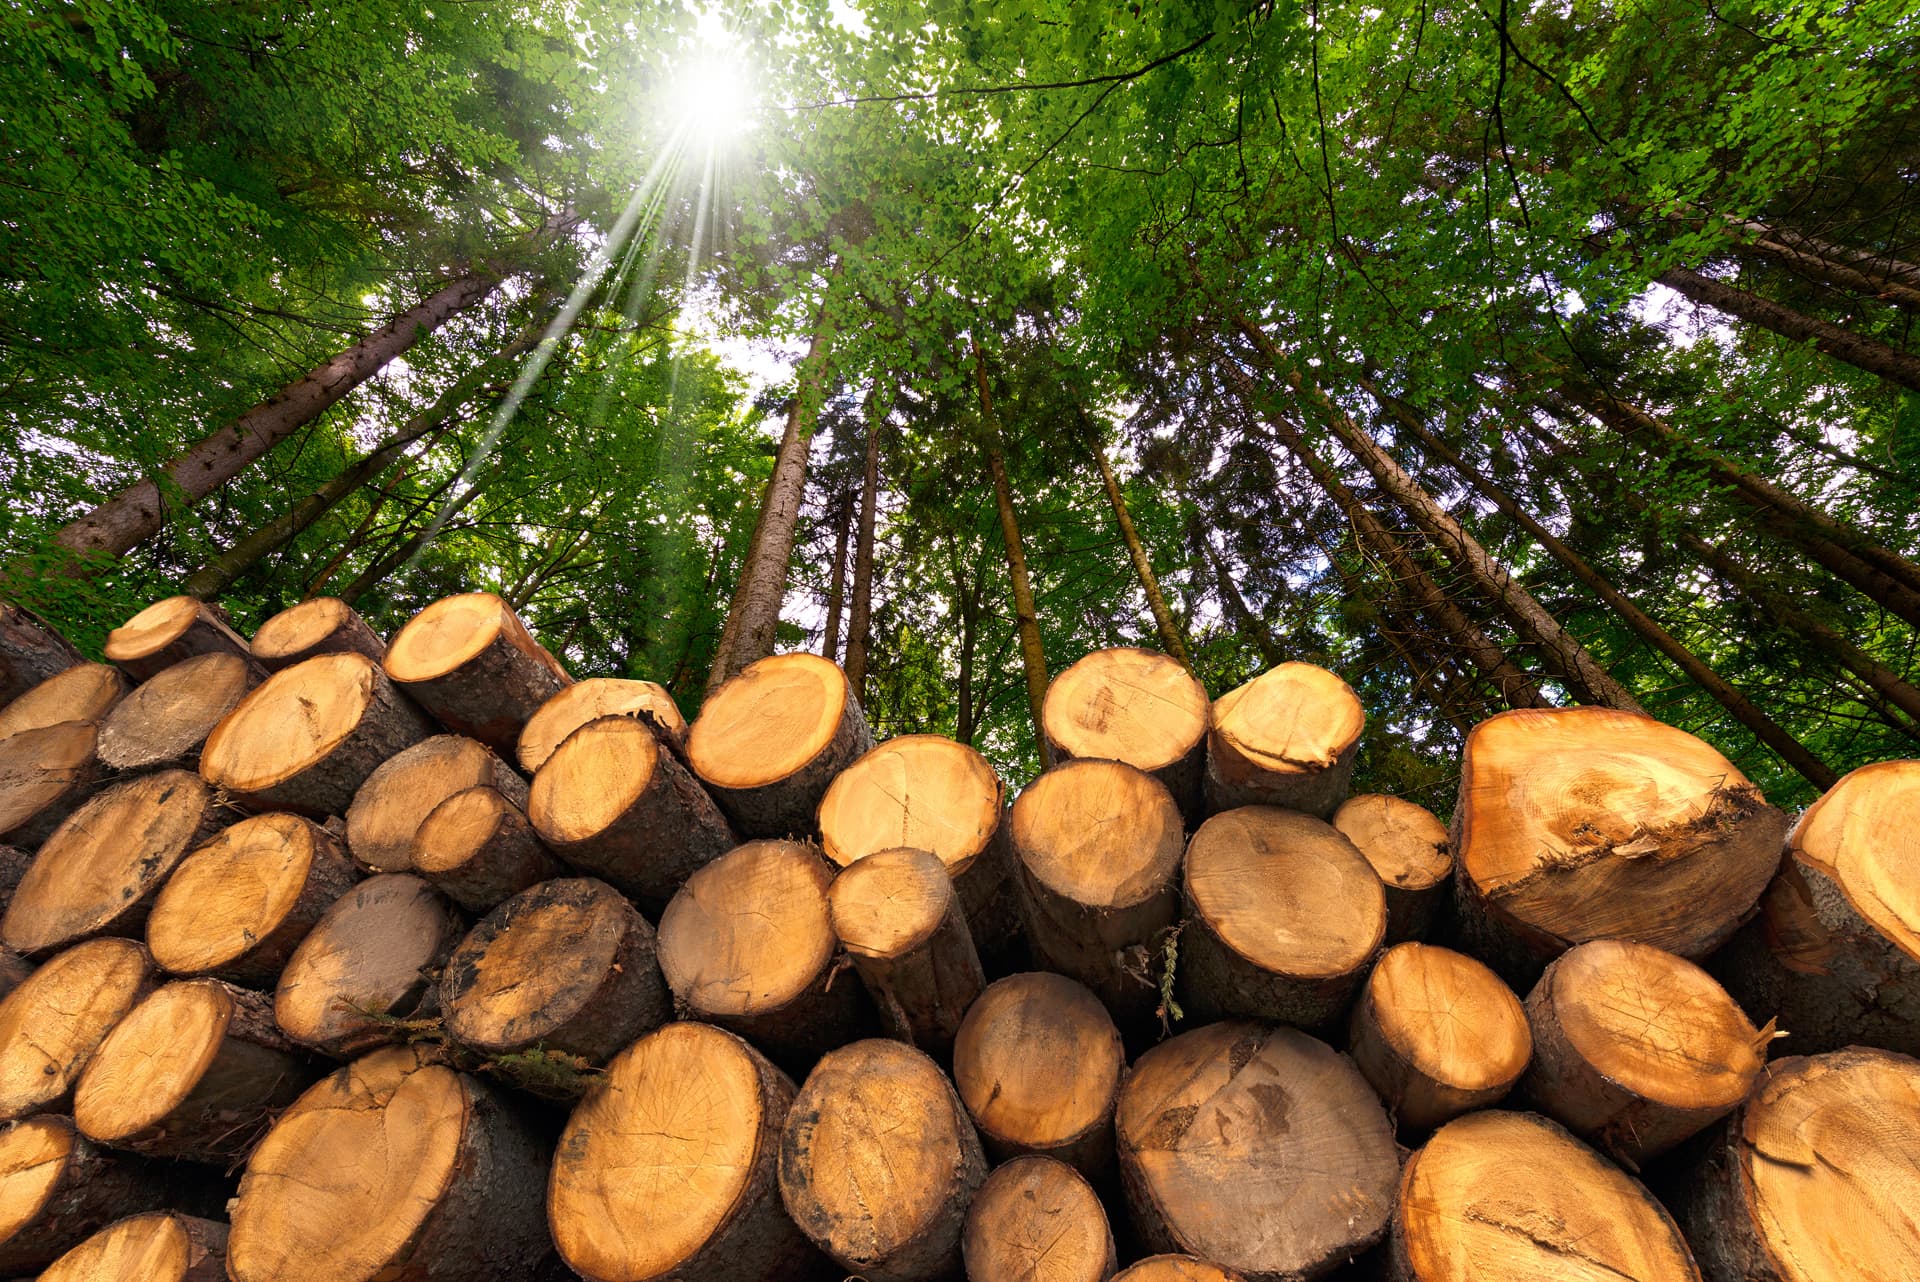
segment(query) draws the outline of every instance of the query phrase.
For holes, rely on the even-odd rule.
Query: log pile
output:
[[[573,677],[499,597],[475,592],[434,603],[387,640],[340,601],[308,601],[265,622],[250,645],[215,606],[175,597],[135,615],[92,664],[28,614],[0,613],[0,1277],[254,1282],[772,1282],[777,1279],[1474,1282],[1550,1278],[1763,1282],[1912,1278],[1920,1226],[1920,761],[1859,768],[1792,823],[1710,745],[1647,718],[1591,707],[1501,713],[1468,734],[1451,822],[1398,797],[1347,795],[1366,726],[1355,694],[1335,673],[1288,662],[1213,700],[1178,662],[1138,649],[1090,653],[1054,679],[1039,718],[1055,765],[1016,791],[976,749],[930,734],[876,742],[850,683],[832,662],[799,653],[760,660],[712,692],[690,726],[666,690],[643,680]]]

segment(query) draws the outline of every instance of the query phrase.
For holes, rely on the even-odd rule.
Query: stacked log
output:
[[[225,651],[184,658],[145,681],[106,715],[100,726],[97,749],[100,760],[115,771],[132,772],[196,766],[203,743],[217,724],[227,716],[264,673],[250,660]]]
[[[1365,717],[1354,691],[1337,676],[1312,664],[1282,663],[1216,700],[1212,706],[1205,777],[1206,803],[1212,813],[1250,805],[1280,806],[1326,819],[1347,795]]]
[[[1048,687],[1042,706],[1041,728],[1055,760],[1101,759],[1124,763],[1155,777],[1166,787],[1184,815],[1197,823],[1200,813],[1202,780],[1211,709],[1204,687],[1177,660],[1160,653],[1134,648],[1115,648],[1091,652],[1057,675]]]

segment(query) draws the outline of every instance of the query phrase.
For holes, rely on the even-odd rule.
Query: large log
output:
[[[607,881],[651,911],[659,911],[694,871],[738,844],[720,809],[648,726],[629,716],[616,715],[599,718],[576,730],[554,751],[535,776],[527,807],[528,818],[544,842],[567,864]]]
[[[198,776],[180,769],[129,779],[93,797],[48,838],[0,918],[0,944],[30,956],[40,956],[78,941],[102,935],[141,936],[150,906],[164,881],[185,855],[219,829],[219,813],[209,789]]]
[[[383,661],[387,674],[450,730],[468,735],[500,753],[512,753],[524,726],[541,705],[573,680],[555,658],[539,644],[507,603],[491,593],[470,593],[441,599],[420,612],[396,634]]]
[[[359,788],[345,814],[348,848],[358,863],[373,872],[410,872],[413,840],[424,819],[445,799],[470,787],[488,786],[518,805],[527,804],[528,783],[482,743],[460,734],[434,735],[399,752],[373,770]]]
[[[274,1117],[319,1075],[274,1024],[269,997],[210,979],[176,981],[156,989],[118,1022],[91,1059],[76,1088],[73,1115],[82,1133],[101,1143],[146,1154],[225,1165],[246,1154]]]
[[[1513,977],[1535,977],[1541,965],[1577,942],[1610,937],[1636,940],[1694,959],[1722,945],[1751,911],[1777,864],[1787,821],[1723,755],[1696,737],[1634,713],[1590,707],[1506,711],[1476,725],[1467,738],[1453,830],[1462,931],[1476,954]]]
[[[1048,687],[1042,706],[1041,728],[1057,762],[1079,759],[1102,759],[1125,763],[1153,776],[1165,785],[1185,816],[1197,824],[1200,814],[1202,780],[1211,707],[1204,687],[1176,660],[1162,653],[1135,648],[1116,648],[1092,651],[1057,675]]]
[[[450,794],[427,814],[414,832],[407,863],[468,912],[485,913],[512,896],[539,883],[564,876],[566,871],[535,833],[520,804],[492,786],[478,785]]]
[[[172,1211],[154,1211],[121,1219],[81,1242],[41,1274],[38,1282],[227,1282],[225,1263],[227,1228],[226,1224]]]
[[[0,708],[0,739],[29,729],[37,729],[69,721],[97,722],[106,716],[133,687],[122,671],[109,665],[81,662],[49,676]]]
[[[807,836],[814,831],[819,802],[834,777],[873,747],[873,737],[844,673],[833,661],[809,653],[799,652],[761,658],[732,676],[707,698],[686,739],[687,761],[740,833],[749,837]]]
[[[1011,807],[1010,834],[1019,900],[1036,965],[1071,976],[1092,989],[1129,1026],[1142,1024],[1161,998],[1152,973],[1164,934],[1180,917],[1179,869],[1184,842],[1181,812],[1162,781],[1116,760],[1073,760],[1044,773],[1020,794]]]
[[[272,813],[246,818],[219,833],[182,859],[155,899],[146,924],[146,939],[158,966],[176,975],[206,975],[247,987],[271,988],[298,944],[329,909],[360,877],[339,839],[330,831],[294,814]]]
[[[1355,1005],[1348,1038],[1349,1053],[1399,1124],[1409,1131],[1427,1131],[1466,1112],[1499,1103],[1521,1078],[1534,1051],[1526,1011],[1501,978],[1466,954],[1411,941],[1389,948],[1375,964]]]
[[[1219,1265],[1187,1255],[1163,1254],[1146,1258],[1113,1276],[1110,1282],[1245,1282],[1239,1275]]]
[[[68,668],[86,662],[78,650],[29,611],[10,602],[0,601],[0,707],[4,707],[46,679]]]
[[[429,1017],[438,1009],[434,976],[463,935],[465,927],[455,909],[423,879],[407,874],[380,874],[361,882],[334,902],[292,953],[276,986],[274,1015],[281,1029],[298,1044],[343,1059],[406,1035],[396,1022]]]
[[[176,1174],[136,1158],[107,1153],[80,1136],[69,1117],[46,1115],[19,1122],[0,1131],[0,1273],[17,1276],[41,1270],[103,1227],[126,1216],[203,1198]]]
[[[937,735],[907,735],[880,744],[840,774],[829,787],[819,807],[819,826],[823,848],[835,865],[844,868],[877,851],[906,846],[929,851],[943,860],[953,880],[980,955],[991,966],[1014,950],[1019,935],[1018,912],[1011,882],[1011,858],[1005,838],[1004,787],[992,766],[974,749]]]
[[[1188,1253],[1238,1271],[1250,1282],[1291,1282],[1323,1276],[1377,1243],[1386,1233],[1398,1163],[1390,1121],[1366,1082],[1347,1058],[1298,1030],[1229,1021],[1182,1034],[1143,1054],[1122,1088],[1115,1118],[1121,1171],[1134,1226],[1151,1250]]]
[[[98,726],[95,722],[73,721],[23,730],[0,740],[0,836],[12,845],[29,851],[38,849],[92,793],[101,772],[96,753]]]
[[[281,1116],[250,1158],[232,1209],[227,1270],[236,1282],[521,1282],[550,1251],[542,1210],[548,1148],[532,1129],[486,1085],[436,1062],[418,1048],[392,1047],[346,1065],[308,1090]]]
[[[137,681],[146,681],[177,662],[197,655],[223,652],[250,659],[250,648],[246,640],[229,627],[219,609],[191,597],[179,596],[155,602],[106,635],[104,656]]]
[[[0,1121],[11,1121],[37,1112],[64,1108],[78,1079],[110,1031],[153,986],[153,966],[143,946],[125,939],[101,939],[80,944],[49,959],[0,1001]]]
[[[1330,822],[1358,848],[1383,882],[1388,916],[1386,938],[1389,943],[1424,937],[1437,908],[1441,905],[1455,863],[1446,826],[1427,809],[1399,798],[1377,794],[1351,796],[1335,812]]]
[[[1110,1170],[1113,1162],[1113,1111],[1126,1063],[1120,1035],[1104,1006],[1088,988],[1066,977],[1044,971],[1007,976],[988,987],[968,1012],[954,1045],[953,1077],[960,1095],[990,1154],[999,1160],[1026,1153],[1057,1158],[1093,1177]]]
[[[779,1063],[802,1069],[825,1051],[858,1035],[871,1010],[859,982],[835,967],[836,941],[826,895],[833,876],[816,846],[793,841],[765,840],[747,843],[693,873],[659,919],[659,963],[677,1004],[692,1016],[743,1035]]]
[[[210,734],[201,752],[201,776],[255,810],[282,809],[317,817],[343,814],[364,781],[383,761],[434,733],[426,717],[393,687],[379,666],[364,655],[348,652],[322,655],[278,671],[250,693]]]
[[[1085,1178],[1072,1167],[1048,1157],[1024,1155],[995,1168],[973,1198],[964,1226],[962,1251],[968,1282],[1107,1282],[1117,1267],[1115,1243],[1103,1204]]]
[[[603,716],[647,714],[675,749],[684,747],[688,728],[669,691],[653,681],[611,678],[589,678],[574,682],[549,698],[526,723],[516,748],[519,765],[529,775],[535,774],[560,743],[580,727]]]
[[[873,853],[837,873],[827,894],[834,933],[874,1001],[886,1034],[912,1043],[945,1061],[966,1012],[985,986],[984,972],[945,865],[933,853],[906,847]]]
[[[816,1254],[784,1212],[778,1189],[777,1166],[781,1137],[796,1090],[789,1079],[741,1039],[709,1025],[681,1021],[644,1036],[614,1059],[570,1116],[553,1162],[547,1206],[552,1236],[566,1264],[589,1282],[779,1282],[803,1275]]]
[[[1214,813],[1249,805],[1276,805],[1326,819],[1346,796],[1365,720],[1357,695],[1339,676],[1313,665],[1288,661],[1220,697],[1213,703],[1205,776],[1207,809]]]
[[[253,662],[231,653],[219,652],[193,656],[167,668],[145,681],[107,715],[100,725],[97,752],[102,763],[115,770],[128,772],[195,767],[205,739],[264,674]]]
[[[277,671],[322,654],[356,652],[378,663],[385,657],[386,644],[359,614],[338,598],[312,598],[280,612],[263,622],[255,634],[250,648],[255,659],[270,671]]]
[[[795,1224],[825,1253],[869,1282],[925,1282],[957,1273],[965,1209],[987,1175],[987,1163],[978,1138],[949,1080],[925,1054],[894,1040],[874,1039],[851,1043],[822,1057],[801,1087],[787,1116],[778,1165],[782,1201]]]
[[[1240,1015],[1313,1027],[1339,1017],[1385,935],[1386,911],[1382,885],[1363,855],[1328,823],[1295,811],[1260,805],[1224,812],[1208,820],[1190,841],[1184,869],[1187,920],[1179,944],[1176,978],[1183,1006],[1199,1018]]]
[[[1463,1116],[1443,1127],[1407,1161],[1397,1197],[1389,1262],[1394,1282],[1535,1282],[1539,1279],[1634,1280],[1638,1282],[1698,1282],[1699,1276],[1686,1244],[1670,1216],[1644,1187],[1551,1122],[1531,1114],[1489,1110]]]

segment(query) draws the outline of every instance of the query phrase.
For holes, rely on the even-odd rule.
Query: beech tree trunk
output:
[[[976,341],[973,345],[975,375],[987,439],[985,452],[992,480],[1013,590],[1017,625],[1036,747],[1043,770],[1052,764],[1052,752],[1045,739],[1043,709],[1048,680],[1043,645],[1016,512],[1000,446],[1000,430],[993,408],[984,355]]]
[[[877,410],[878,398],[870,392],[864,468],[854,560],[845,663],[844,667],[856,700],[864,702],[868,658],[878,483],[880,430],[886,414]]]
[[[1838,360],[1912,390],[1920,391],[1920,357],[1855,333],[1845,327],[1803,313],[1779,303],[1684,267],[1672,267],[1654,279],[1692,300],[1775,333],[1795,343],[1807,343]]]
[[[1102,448],[1096,448],[1094,454],[1108,498],[1134,568],[1154,618],[1159,637],[1166,652],[1191,671],[1192,663],[1186,646],[1169,608],[1147,554],[1134,526],[1119,483]]]

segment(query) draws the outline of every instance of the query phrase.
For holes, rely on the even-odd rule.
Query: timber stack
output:
[[[1920,1273],[1920,761],[1863,766],[1792,822],[1709,744],[1645,717],[1592,707],[1505,712],[1469,732],[1451,823],[1402,798],[1348,794],[1365,716],[1336,673],[1287,662],[1213,699],[1178,660],[1134,648],[1089,653],[1054,679],[1038,719],[1054,765],[1015,794],[978,750],[932,734],[877,740],[844,673],[812,654],[763,658],[711,692],[691,724],[658,684],[570,674],[499,597],[477,592],[437,601],[388,639],[341,601],[306,601],[243,637],[217,607],[178,597],[140,611],[91,662],[23,610],[0,612],[0,1277],[331,1282],[1015,1280],[1504,1282],[1561,1277],[1684,1282],[1894,1282]]]

